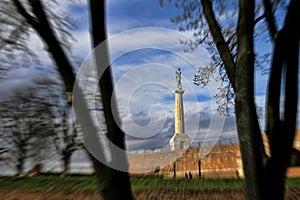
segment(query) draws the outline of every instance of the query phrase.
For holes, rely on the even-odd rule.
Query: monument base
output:
[[[191,140],[190,139],[186,134],[182,133],[178,133],[174,134],[172,138],[171,138],[169,143],[170,145],[170,149],[173,150],[181,150],[189,148]]]

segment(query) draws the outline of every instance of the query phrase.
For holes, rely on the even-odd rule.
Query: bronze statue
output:
[[[181,72],[179,67],[177,71],[176,70],[176,75],[177,87],[178,89],[182,89],[181,78]]]

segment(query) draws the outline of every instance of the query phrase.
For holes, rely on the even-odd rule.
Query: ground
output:
[[[243,179],[229,178],[210,178],[203,179],[195,178],[191,179],[183,178],[165,178],[161,176],[151,176],[131,176],[131,185],[134,195],[137,200],[178,200],[216,200],[244,200]],[[41,175],[32,177],[22,176],[0,176],[0,200],[85,200],[102,200],[97,192],[98,185],[95,176],[65,176]],[[300,200],[300,178],[288,178],[286,181],[286,200]]]
[[[245,199],[242,191],[236,191],[232,190],[224,191],[205,191],[207,192],[192,190],[185,190],[181,191],[169,190],[144,190],[140,191],[135,191],[135,196],[137,200],[145,200],[149,199],[161,200],[159,199],[168,200],[230,200],[241,200]],[[0,199],[3,200],[49,200],[97,200],[101,200],[99,196],[96,191],[92,190],[76,191],[69,191],[65,190],[61,191],[51,190],[46,191],[42,190],[31,190],[9,189],[0,189]],[[286,196],[286,200],[295,200],[300,199],[300,189],[294,190],[289,189]]]

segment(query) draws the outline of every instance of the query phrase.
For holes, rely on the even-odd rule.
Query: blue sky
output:
[[[208,88],[202,88],[194,85],[192,80],[198,66],[205,66],[210,60],[206,50],[200,48],[193,54],[182,53],[185,47],[179,44],[179,39],[189,38],[193,32],[179,33],[178,27],[170,22],[170,18],[176,16],[180,10],[167,4],[161,7],[158,0],[109,0],[107,6],[107,24],[110,47],[113,65],[113,71],[120,114],[123,122],[123,128],[128,135],[128,142],[129,148],[136,148],[144,146],[166,146],[174,130],[174,97],[172,93],[176,86],[175,74],[176,68],[181,67],[183,79],[185,119],[186,127],[186,133],[196,140],[202,138],[209,139],[223,137],[232,137],[236,136],[234,121],[234,114],[227,118],[219,116],[216,111],[216,105],[213,97],[220,83],[212,82]],[[78,29],[73,32],[76,41],[73,46],[72,54],[83,59],[90,54],[89,17],[86,1],[81,0],[76,3],[62,3],[62,9],[68,12],[78,25]],[[264,108],[267,76],[262,76],[259,70],[255,75],[256,101],[257,105]],[[43,49],[43,45],[37,35],[32,35],[31,45],[38,53],[40,59],[44,61],[45,65],[52,65],[48,55]],[[11,74],[10,87],[16,87],[25,80],[19,77],[23,74],[29,74],[28,69],[19,69],[17,73]],[[225,123],[222,131],[216,124],[215,128],[209,125],[209,120]],[[261,42],[255,47],[263,52],[271,47]],[[261,121],[263,131],[263,123],[264,115]],[[130,136],[141,139],[135,139]]]

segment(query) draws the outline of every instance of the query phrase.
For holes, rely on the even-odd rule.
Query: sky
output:
[[[217,105],[214,98],[220,83],[212,82],[205,89],[193,84],[193,77],[197,72],[198,66],[204,66],[211,60],[205,49],[200,48],[192,54],[182,52],[186,47],[179,43],[179,39],[189,39],[193,32],[178,32],[178,27],[169,21],[181,11],[168,3],[161,7],[158,0],[109,0],[107,6],[107,25],[111,57],[117,97],[119,104],[120,115],[123,122],[123,130],[128,134],[127,142],[129,149],[142,147],[143,145],[151,147],[168,145],[168,141],[174,132],[174,96],[173,92],[176,86],[175,74],[176,68],[181,67],[183,78],[183,88],[185,92],[183,96],[186,128],[186,133],[196,141],[204,139],[214,139],[225,137],[236,137],[234,111],[227,117],[219,116],[216,110]],[[262,71],[257,70],[255,74],[255,96],[256,104],[264,110],[267,81],[267,75],[263,75]],[[270,45],[261,41],[256,45],[257,51],[266,52],[270,49]],[[82,11],[84,6],[76,9],[80,20],[89,15]],[[79,35],[87,35],[87,23],[82,23],[82,31]],[[260,117],[261,128],[264,132],[264,111]],[[79,44],[88,43],[78,41]],[[84,36],[83,40],[88,39]],[[216,121],[221,123],[213,123]]]
[[[175,72],[179,66],[182,72],[182,84],[185,91],[183,95],[185,116],[186,132],[194,141],[236,137],[235,119],[233,110],[228,117],[218,115],[214,97],[220,84],[212,81],[208,87],[202,88],[193,84],[193,78],[197,71],[199,66],[204,66],[211,60],[205,49],[200,48],[192,54],[182,52],[186,47],[180,44],[179,40],[189,39],[193,32],[178,32],[178,27],[170,22],[170,18],[176,16],[181,10],[167,4],[161,7],[158,0],[108,0],[107,7],[107,19],[108,39],[112,64],[112,69],[115,86],[115,92],[118,102],[119,114],[122,120],[122,128],[126,134],[128,150],[132,149],[168,146],[169,140],[174,133],[174,91],[176,87]],[[87,5],[84,0],[78,0],[77,3],[61,3],[61,10],[66,10],[77,24],[78,28],[73,33],[75,40],[71,53],[83,61],[80,66],[83,70],[91,57],[89,17]],[[264,110],[267,76],[258,71],[255,75],[255,98],[257,105]],[[7,85],[14,88],[24,86],[24,80],[29,81],[35,77],[28,78],[31,69],[20,69],[9,75]],[[45,65],[51,65],[51,61],[38,36],[32,35],[31,44],[38,54],[39,58],[44,61]],[[260,120],[262,132],[264,129],[264,115],[262,114]],[[267,50],[270,46],[257,45],[263,51]],[[4,93],[5,89],[1,88],[0,92]],[[300,102],[298,108],[298,117],[300,108]]]
[[[185,132],[195,141],[217,139],[221,137],[236,137],[236,133],[233,115],[227,118],[219,115],[216,110],[217,106],[213,98],[219,83],[212,83],[208,88],[202,88],[193,84],[193,76],[197,74],[198,66],[205,66],[210,59],[206,51],[200,48],[194,54],[183,53],[185,46],[179,43],[179,39],[190,39],[191,32],[184,33],[177,31],[178,27],[170,22],[170,18],[174,17],[178,12],[177,8],[167,5],[161,7],[158,1],[149,0],[141,1],[126,1],[114,0],[107,3],[107,24],[110,53],[112,62],[116,93],[123,129],[127,136],[128,149],[159,147],[165,147],[169,145],[169,140],[174,133],[174,91],[176,87],[176,77],[175,72],[180,66],[183,79],[182,84],[185,91],[183,96],[186,128]],[[83,22],[78,33],[77,31],[79,48],[74,50],[75,54],[81,55],[89,52],[90,48],[88,35],[88,15],[82,11],[86,9],[84,4],[73,9],[77,11],[74,16]],[[217,126],[215,122],[220,122]]]

